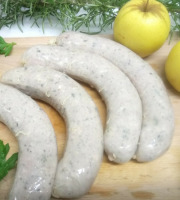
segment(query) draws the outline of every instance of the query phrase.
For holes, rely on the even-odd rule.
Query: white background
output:
[[[52,19],[53,25],[52,26],[46,21],[44,25],[44,33],[42,27],[43,26],[38,27],[35,25],[32,26],[33,22],[33,20],[25,19],[24,21],[24,25],[20,25],[23,31],[23,32],[18,28],[17,23],[10,27],[12,28],[4,27],[0,30],[0,36],[7,38],[14,37],[26,37],[51,36],[55,36],[59,35],[62,31],[62,27],[61,26],[55,19],[53,21]],[[109,34],[112,33],[112,29],[111,27],[107,27],[106,29],[107,30],[100,33],[105,33]],[[91,31],[96,32],[100,29],[97,28],[92,26]],[[84,28],[84,29],[82,28],[82,30],[86,31],[88,30]],[[41,25],[41,22],[38,23]]]

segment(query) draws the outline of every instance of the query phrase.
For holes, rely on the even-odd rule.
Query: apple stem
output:
[[[148,4],[149,4],[149,0],[147,0],[146,3],[145,7],[144,12],[147,12]]]

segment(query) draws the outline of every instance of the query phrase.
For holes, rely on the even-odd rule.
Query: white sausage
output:
[[[17,68],[8,72],[2,76],[2,81],[8,84],[15,86],[31,96],[42,100],[50,104],[64,117],[67,128],[67,141],[64,154],[58,165],[53,191],[53,197],[70,198],[77,198],[87,193],[92,185],[96,177],[101,164],[103,153],[103,133],[101,121],[95,104],[85,90],[76,82],[65,74],[54,70],[36,66],[31,67]]]
[[[170,146],[173,134],[174,126],[174,116],[171,104],[168,97],[166,90],[161,80],[157,74],[150,65],[134,53],[127,48],[118,43],[106,38],[89,36],[81,33],[75,32],[67,32],[60,35],[57,39],[57,44],[72,50],[79,49],[96,53],[104,57],[109,60],[118,67],[128,76],[135,86],[139,94],[142,101],[143,117],[142,130],[139,143],[139,147],[137,151],[136,158],[139,162],[144,162],[153,160],[157,158],[163,154]]]
[[[95,87],[102,96],[106,104],[107,110],[107,120],[104,137],[104,147],[109,159],[118,163],[123,163],[129,161],[134,155],[136,151],[141,129],[142,113],[141,102],[137,91],[127,77],[116,67],[110,62],[100,56],[90,53],[79,51],[69,51],[61,47],[52,45],[38,45],[30,48],[23,56],[23,63],[26,65],[40,65],[49,67],[68,74],[69,75],[87,83]]]
[[[7,125],[7,126],[17,138],[19,146],[19,155],[17,169],[14,182],[10,193],[9,200],[46,200],[50,199],[57,165],[57,149],[56,140],[53,128],[47,116],[43,110],[38,106],[36,102],[26,95],[14,88],[5,85],[0,83],[0,121]]]

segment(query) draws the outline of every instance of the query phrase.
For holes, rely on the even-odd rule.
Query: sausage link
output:
[[[133,52],[127,48],[116,42],[109,39],[104,38],[96,36],[97,37],[88,36],[88,35],[76,32],[65,32],[60,35],[57,39],[57,44],[63,47],[73,50],[79,49],[91,52],[96,53],[104,57],[110,61],[126,74],[130,79],[136,88],[139,93],[142,102],[143,116],[142,129],[139,144],[136,155],[136,159],[140,162],[144,162],[153,160],[157,158],[163,154],[170,146],[173,134],[174,126],[174,116],[171,104],[168,97],[166,90],[161,79],[148,63],[146,62]]]
[[[9,197],[10,200],[46,200],[50,199],[57,165],[57,149],[56,140],[53,128],[51,124],[49,119],[43,110],[38,106],[36,102],[26,95],[16,89],[6,85],[0,83],[0,121],[4,123],[12,132],[17,138],[19,147],[19,155],[17,168],[15,178]]]
[[[103,130],[97,108],[92,100],[85,90],[75,81],[63,73],[50,69],[38,66],[19,68],[10,71],[3,75],[1,80],[5,83],[12,85],[16,87],[34,98],[40,99],[48,103],[56,109],[64,117],[67,128],[67,141],[65,151],[63,156],[59,162],[54,185],[53,188],[53,196],[59,198],[77,198],[87,193],[95,180],[101,164],[103,153]]]
[[[110,62],[100,56],[88,52],[76,51],[69,51],[61,47],[52,45],[38,45],[32,47],[25,52],[23,56],[23,63],[26,65],[39,65],[55,69],[68,74],[76,79],[83,81],[96,88],[103,98],[107,108],[107,119],[104,137],[104,147],[109,159],[110,160],[119,163],[123,163],[129,161],[134,156],[137,146],[141,129],[142,113],[141,102],[138,93],[128,78],[115,66]]]

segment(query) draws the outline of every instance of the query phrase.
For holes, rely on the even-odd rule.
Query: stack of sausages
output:
[[[172,107],[165,88],[161,80],[151,66],[134,53],[125,47],[111,40],[97,36],[93,37],[77,32],[65,32],[58,37],[55,45],[41,45],[33,46],[24,53],[22,60],[24,66],[16,68],[7,72],[1,77],[0,92],[0,120],[8,126],[17,137],[20,147],[18,164],[15,179],[9,198],[15,200],[26,199],[50,199],[51,195],[58,198],[77,198],[87,193],[91,187],[96,177],[101,164],[104,150],[111,162],[124,163],[132,159],[142,162],[152,161],[162,155],[170,146],[173,134],[174,124],[174,117]],[[57,164],[57,147],[55,135],[51,124],[45,113],[41,110],[33,99],[40,99],[54,107],[64,119],[67,127],[67,141],[65,151],[61,160]],[[103,131],[102,124],[96,106],[88,94],[76,80],[83,81],[96,89],[100,94],[106,105],[107,115],[105,130]]]

